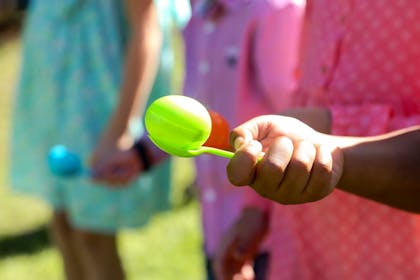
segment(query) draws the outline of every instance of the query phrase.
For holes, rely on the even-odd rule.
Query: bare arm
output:
[[[102,137],[95,152],[94,160],[106,156],[106,154],[116,148],[127,132],[130,118],[142,114],[146,102],[153,84],[158,65],[160,49],[162,37],[158,21],[156,8],[152,0],[126,0],[125,4],[131,31],[125,59],[125,65],[122,84],[119,95],[119,100],[105,132]],[[129,141],[124,146],[130,146],[132,138]]]
[[[407,129],[387,134],[379,137],[363,138],[335,138],[343,152],[344,158],[344,165],[342,176],[338,184],[338,188],[348,192],[399,208],[410,211],[420,212],[420,126]]]
[[[343,174],[337,187],[346,191],[399,208],[411,211],[420,211],[420,135],[416,127],[413,127],[384,135],[373,137],[340,137],[328,135],[324,135],[325,139],[320,142],[331,142],[342,149],[344,159]],[[316,130],[328,134],[331,130],[331,113],[323,108],[297,108],[283,112],[283,114],[300,120]]]

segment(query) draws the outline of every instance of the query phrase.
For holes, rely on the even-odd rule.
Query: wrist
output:
[[[150,155],[150,153],[145,142],[141,140],[137,141],[136,141],[132,147],[132,149],[136,154],[142,164],[144,172],[145,171],[147,171],[151,169],[152,165],[152,159]]]

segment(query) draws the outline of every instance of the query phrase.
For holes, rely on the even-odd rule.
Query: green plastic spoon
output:
[[[155,100],[148,108],[145,115],[145,123],[146,129],[152,142],[163,151],[176,156],[185,157],[193,157],[205,153],[211,154],[227,158],[233,158],[233,153],[225,150],[204,146],[203,145],[209,137],[211,132],[211,118],[206,108],[199,102],[192,98],[180,95],[168,95]]]

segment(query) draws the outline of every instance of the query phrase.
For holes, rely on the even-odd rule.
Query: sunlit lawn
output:
[[[203,268],[201,252],[201,234],[199,225],[198,204],[194,201],[186,205],[176,207],[172,210],[158,215],[146,226],[140,229],[129,231],[123,231],[119,236],[120,252],[129,279],[203,279]],[[7,181],[8,164],[7,159],[9,130],[11,125],[10,121],[12,96],[16,77],[20,44],[19,38],[14,37],[6,42],[0,44],[0,242],[4,243],[5,238],[11,238],[40,228],[44,228],[50,217],[49,209],[42,203],[33,199],[22,197],[11,193]],[[35,252],[23,253],[16,252],[10,255],[0,252],[0,279],[4,280],[37,279],[63,279],[60,259],[56,249],[46,244]],[[183,189],[192,181],[193,169],[190,160],[176,159],[174,178],[173,202],[179,204],[182,198]]]

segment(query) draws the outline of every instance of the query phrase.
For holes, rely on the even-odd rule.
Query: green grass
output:
[[[61,260],[57,250],[49,245],[45,240],[45,227],[48,223],[51,216],[50,210],[42,203],[34,199],[13,194],[10,190],[7,179],[9,134],[11,123],[11,113],[13,94],[19,63],[20,41],[18,36],[13,36],[5,40],[0,40],[0,60],[1,64],[0,79],[0,251],[0,279],[5,280],[36,279],[63,279]],[[140,229],[121,232],[118,237],[120,252],[127,275],[127,279],[155,279],[159,280],[172,279],[204,279],[204,267],[202,262],[201,235],[199,219],[198,205],[196,201],[191,202],[186,205],[181,204],[185,187],[192,183],[194,170],[191,160],[175,158],[173,177],[174,187],[171,199],[175,207],[170,211],[159,214],[146,226]],[[38,239],[27,244],[15,237],[41,229],[41,235]],[[9,254],[4,248],[17,250]],[[180,74],[176,76],[179,84]]]
[[[121,234],[120,245],[123,253],[122,257],[125,264],[129,280],[130,279],[202,279],[204,263],[202,263],[201,250],[201,237],[197,227],[199,220],[196,203],[192,203],[185,207],[180,208],[156,217],[149,227],[136,231],[130,232],[126,231]]]
[[[197,227],[199,220],[197,209],[197,205],[194,201],[187,206],[158,215],[152,220],[148,226],[141,229],[123,231],[119,236],[119,244],[121,255],[128,279],[151,279],[164,280],[181,279],[190,280],[203,279],[203,266],[201,254],[201,238]],[[57,251],[50,246],[32,254],[16,255],[0,259],[0,279],[5,280],[28,279],[63,279],[61,260]]]
[[[51,248],[47,248],[33,255],[22,255],[1,259],[0,264],[0,278],[5,280],[18,279],[63,279],[63,277],[60,259],[57,251]]]

